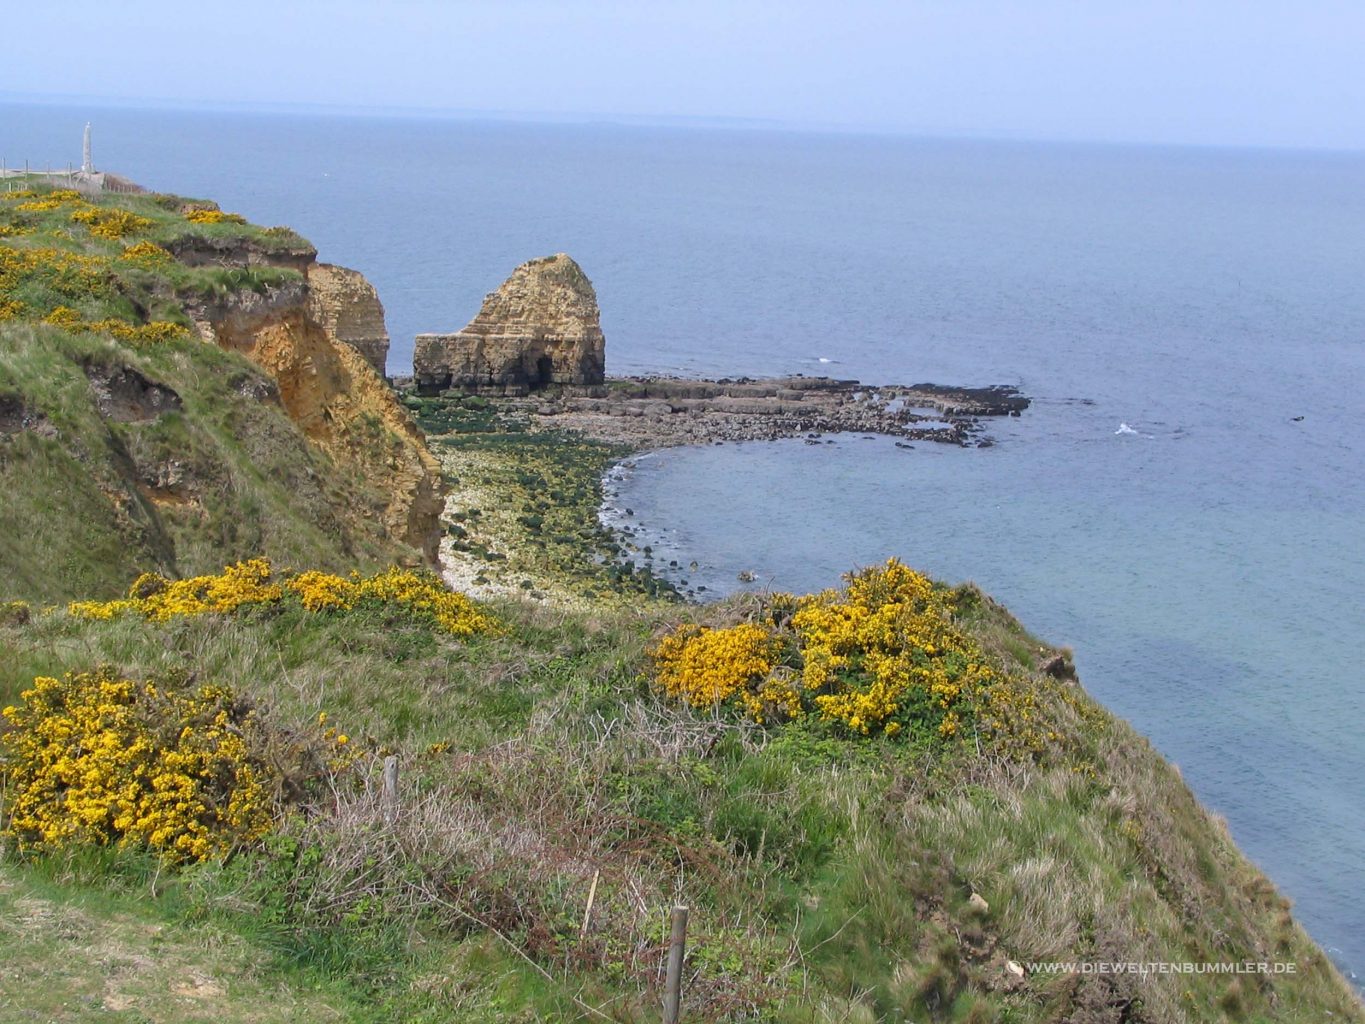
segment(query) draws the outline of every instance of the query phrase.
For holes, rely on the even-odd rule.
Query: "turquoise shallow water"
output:
[[[1024,418],[998,423],[996,448],[969,451],[840,436],[832,445],[730,445],[644,456],[613,485],[666,561],[699,562],[688,583],[724,593],[743,569],[787,589],[827,587],[847,568],[894,555],[949,579],[976,579],[1048,640],[1073,645],[1086,687],[1151,738],[1296,904],[1299,917],[1347,968],[1365,969],[1365,699],[1360,670],[1365,621],[1365,289],[1365,155],[966,142],[839,136],[17,107],[0,106],[0,158],[58,165],[78,159],[81,125],[94,119],[96,162],[155,187],[212,197],[260,222],[290,223],[317,243],[324,258],[364,270],[388,306],[393,372],[406,371],[414,332],[459,328],[517,262],[561,249],[574,254],[597,284],[612,373],[658,370],[703,374],[825,372],[876,382],[1014,383],[1037,400]]]

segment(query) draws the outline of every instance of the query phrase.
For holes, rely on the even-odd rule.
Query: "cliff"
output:
[[[435,560],[442,502],[441,474],[419,430],[372,365],[382,365],[387,336],[375,290],[357,272],[317,263],[314,248],[287,228],[259,228],[206,202],[150,194],[89,197],[39,188],[9,192],[0,199],[0,483],[12,497],[0,509],[0,568],[12,596],[52,599],[75,594],[107,593],[135,569],[189,574],[257,553],[301,564],[346,567]]]
[[[595,292],[587,276],[573,259],[563,253],[522,263],[497,290],[487,296],[477,316],[457,334],[418,334],[414,354],[414,374],[419,391],[431,395],[447,388],[504,393],[524,393],[553,384],[601,385],[605,370],[604,342]]]
[[[309,317],[321,326],[332,341],[344,343],[359,352],[377,374],[385,376],[389,340],[382,304],[375,289],[361,273],[344,267],[315,262],[307,266],[306,276],[309,292]]]
[[[536,600],[531,578],[490,608],[408,572],[358,576],[412,553],[438,500],[420,435],[343,332],[342,290],[313,289],[306,242],[164,196],[85,200],[42,191],[0,200],[0,753],[0,1004],[13,1020],[450,1020],[463,1022],[657,1020],[669,908],[691,906],[683,1003],[689,1023],[1156,1024],[1365,1022],[1359,1000],[1280,895],[1151,745],[1086,695],[1068,653],[1041,642],[974,586],[947,587],[891,563],[816,595],[750,594],[712,605],[662,605],[637,586],[629,601],[558,606]],[[456,523],[516,516],[528,544],[591,559],[595,472],[566,473],[565,461],[598,458],[570,434],[535,433],[520,416],[494,437],[486,400],[424,398],[413,405],[450,432],[441,448],[478,444],[491,461],[470,468],[449,536],[477,542]],[[190,873],[163,856],[171,812],[185,839],[222,840]],[[508,465],[523,490],[509,503],[488,480],[517,444],[537,455]],[[581,337],[590,337],[584,285],[571,283]],[[402,765],[395,799],[384,798],[387,757]],[[191,266],[171,248],[220,256]]]
[[[355,270],[312,264],[303,280],[258,292],[238,293],[188,305],[201,337],[249,359],[276,380],[282,406],[307,437],[339,462],[353,467],[386,498],[381,520],[388,535],[421,551],[428,562],[436,562],[444,494],[439,465],[427,448],[423,435],[375,367],[387,353],[387,335],[375,290]]]

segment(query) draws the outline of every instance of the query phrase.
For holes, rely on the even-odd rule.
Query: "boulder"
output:
[[[450,388],[478,391],[535,391],[550,385],[601,385],[605,377],[604,340],[595,292],[587,276],[573,259],[563,253],[521,264],[495,293],[488,294],[478,315],[458,334],[418,334],[415,345],[414,372],[419,393],[434,394]]]

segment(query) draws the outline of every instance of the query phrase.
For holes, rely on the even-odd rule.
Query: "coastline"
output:
[[[680,576],[681,566],[661,564],[628,517],[605,515],[606,477],[638,456],[672,447],[797,439],[809,444],[833,443],[828,434],[894,438],[898,447],[909,449],[919,442],[981,449],[994,445],[986,426],[991,417],[1021,416],[1031,401],[1011,386],[865,385],[857,381],[798,376],[771,378],[616,377],[599,386],[554,387],[544,391],[420,394],[409,378],[395,378],[395,389],[421,425],[451,487],[443,517],[439,570],[450,586],[484,597],[517,595],[575,605],[613,595],[624,600],[643,595],[671,600],[706,600],[705,586],[695,589],[662,578]]]

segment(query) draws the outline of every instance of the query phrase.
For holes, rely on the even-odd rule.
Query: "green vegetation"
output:
[[[194,339],[137,348],[106,337],[32,325],[0,325],[0,485],[7,497],[0,505],[0,556],[6,597],[49,601],[120,594],[133,574],[153,569],[176,575],[207,571],[232,560],[265,554],[282,564],[332,569],[373,568],[398,554],[372,519],[355,513],[382,509],[384,496],[368,492],[364,481],[312,448],[280,407],[252,396],[270,392],[273,383],[243,359]]]
[[[427,434],[432,450],[440,459],[457,500],[447,517],[448,552],[454,560],[468,562],[476,584],[549,593],[575,601],[646,597],[675,600],[679,595],[669,582],[654,573],[650,558],[625,538],[604,527],[597,516],[603,500],[602,477],[608,467],[630,453],[627,448],[557,431],[530,431],[525,420],[478,396],[444,398],[408,396],[404,402]]]
[[[235,223],[195,224],[180,213],[207,207],[164,196],[102,196],[86,199],[67,191],[31,190],[0,192],[0,488],[0,556],[6,596],[42,600],[114,596],[139,571],[153,569],[176,575],[207,571],[237,559],[266,555],[283,564],[330,569],[375,568],[405,554],[385,536],[379,520],[386,501],[356,468],[339,464],[309,444],[280,405],[275,383],[243,358],[193,338],[185,305],[192,297],[300,277],[296,270],[253,266],[242,270],[186,266],[152,241],[208,242],[295,249],[304,243],[292,234]],[[127,232],[109,239],[96,233],[102,222],[72,217],[112,213],[128,217],[111,222]]]
[[[0,899],[115,924],[119,936],[135,916],[211,994],[193,1006],[235,1019],[237,993],[279,990],[310,1020],[319,994],[353,1020],[592,1020],[647,1021],[655,1016],[666,909],[677,899],[693,906],[687,1020],[1149,1021],[1361,1019],[1344,984],[1293,922],[1286,905],[1147,744],[1086,699],[1073,682],[1032,670],[1010,651],[1023,646],[1042,663],[1054,655],[980,594],[964,590],[959,623],[997,670],[1024,688],[1067,756],[1039,756],[1007,742],[980,753],[970,734],[850,738],[845,726],[812,718],[771,726],[669,700],[653,684],[647,646],[682,619],[723,630],[764,614],[751,598],[686,612],[678,606],[575,610],[507,598],[492,609],[507,629],[457,643],[422,622],[366,606],[321,615],[292,602],[156,621],[125,615],[104,620],[40,611],[0,635],[11,655],[0,668],[0,702],[15,702],[34,679],[110,664],[127,679],[195,677],[231,687],[285,735],[316,732],[319,715],[347,735],[351,758],[262,841],[231,858],[173,872],[134,850],[7,860],[0,872]],[[1293,977],[1013,975],[1008,960],[1239,961],[1296,961]],[[403,813],[389,824],[379,798],[380,758],[401,757]],[[95,966],[60,975],[71,1000],[99,998]],[[106,984],[150,1020],[196,1019]],[[21,934],[0,929],[0,956],[30,956]],[[33,1012],[47,1012],[57,986],[23,995]],[[599,878],[589,929],[580,931],[593,878]],[[208,934],[228,952],[221,960],[202,953]]]
[[[161,195],[103,195],[88,197],[75,192],[30,184],[0,194],[0,320],[47,321],[68,327],[93,324],[137,327],[160,323],[188,329],[185,300],[210,298],[244,290],[258,291],[302,280],[298,271],[290,267],[266,265],[313,252],[307,242],[285,228],[260,228],[218,210],[213,204]],[[254,254],[253,265],[234,268],[222,266],[224,253]]]

